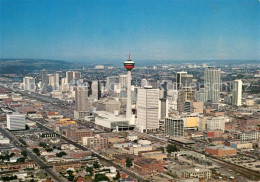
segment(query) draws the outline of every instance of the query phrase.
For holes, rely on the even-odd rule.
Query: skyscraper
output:
[[[74,71],[73,74],[73,79],[77,81],[78,80],[81,78],[81,73],[77,71]]]
[[[66,73],[66,77],[67,83],[75,83],[75,81],[78,81],[81,77],[81,73],[77,71],[67,71]]]
[[[159,112],[160,114],[159,107],[160,109],[159,102],[159,89],[153,89],[152,86],[147,86],[144,88],[138,88],[137,101],[137,114],[136,127],[141,131],[154,131],[158,129],[159,129],[159,121],[160,117]]]
[[[101,96],[101,93],[100,84],[98,80],[94,80],[96,81],[92,81],[91,87],[92,93],[92,98],[96,100],[99,100]]]
[[[126,114],[126,118],[131,118],[132,116],[132,108],[131,93],[131,71],[134,67],[135,63],[130,59],[130,53],[129,56],[128,60],[124,62],[124,67],[126,68],[127,72],[127,103]],[[119,81],[120,83],[120,80]]]
[[[232,105],[241,106],[242,104],[242,80],[234,80],[233,83],[232,98]]]
[[[119,87],[120,91],[126,91],[127,86],[127,82],[128,78],[126,77],[129,75],[119,75]]]
[[[77,119],[82,119],[86,116],[88,115],[88,87],[86,86],[77,86],[75,92],[75,106],[74,117]]]
[[[184,71],[180,72],[177,72],[176,77],[177,87],[178,91],[182,86],[182,77],[185,75],[187,75],[187,72],[182,72]]]
[[[170,118],[165,118],[165,134],[166,136],[177,137],[183,137],[184,135],[184,122],[182,118],[172,117],[168,117]]]
[[[71,83],[73,80],[73,71],[67,71],[66,74],[66,79],[67,83]]]
[[[36,87],[35,82],[35,78],[28,76],[27,76],[23,78],[23,84],[24,90],[31,91],[35,91]]]
[[[109,93],[114,92],[114,87],[116,83],[117,85],[118,81],[118,77],[116,76],[110,76],[112,77],[107,77],[106,88],[106,89]]]
[[[60,81],[59,74],[57,71],[55,74],[54,72],[54,90],[59,90],[59,85],[60,87],[59,81],[60,83],[59,79]]]
[[[41,89],[44,90],[45,90],[48,85],[48,74],[47,70],[43,69],[42,71],[41,69]]]
[[[205,89],[207,92],[208,100],[212,101],[213,102],[219,102],[220,96],[220,88],[221,74],[221,70],[213,67],[209,67],[205,69],[204,80],[204,85]]]

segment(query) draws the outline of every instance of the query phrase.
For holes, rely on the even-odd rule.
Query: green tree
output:
[[[177,145],[169,144],[166,148],[167,152],[169,153],[173,152],[177,152],[180,150],[175,146]]]
[[[69,170],[66,172],[69,174],[68,179],[69,181],[73,181],[74,179],[73,171]]]
[[[47,146],[48,145],[44,142],[40,142],[39,145],[41,147],[46,148]]]
[[[24,145],[26,145],[26,142],[22,139],[20,137],[19,142],[22,143]]]
[[[100,166],[98,162],[96,160],[93,164],[93,168],[100,168]]]
[[[95,182],[104,181],[110,181],[108,177],[106,175],[102,174],[95,174],[95,179],[94,180]]]
[[[114,179],[115,180],[119,180],[120,178],[120,172],[118,170],[117,173]]]
[[[21,156],[22,154],[26,159],[27,155],[27,151],[25,150],[24,150],[21,152]]]
[[[38,156],[40,156],[40,152],[38,148],[33,148],[33,152]]]
[[[25,130],[29,130],[30,129],[28,125],[25,125]]]
[[[56,156],[57,157],[62,157],[68,154],[66,154],[66,153],[62,151],[62,152],[57,153]]]
[[[23,157],[21,157],[17,159],[17,163],[21,163],[25,162],[25,158]]]
[[[124,163],[126,163],[126,167],[130,167],[134,164],[132,164],[132,160],[130,158],[126,158],[126,162]]]
[[[47,153],[48,152],[52,152],[54,150],[51,148],[46,148]]]
[[[88,172],[91,177],[93,174],[93,168],[88,166],[86,168],[86,172]]]

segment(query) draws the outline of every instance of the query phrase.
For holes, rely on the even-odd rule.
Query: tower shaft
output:
[[[127,106],[126,111],[126,118],[130,118],[132,114],[132,110],[131,97],[131,70],[127,70],[127,101],[126,108]]]

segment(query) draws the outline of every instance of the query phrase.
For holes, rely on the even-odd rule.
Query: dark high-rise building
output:
[[[45,90],[48,85],[48,78],[49,80],[48,75],[48,71],[44,69],[42,70],[41,71],[41,86],[42,90]]]
[[[86,86],[77,86],[75,92],[75,106],[74,117],[77,119],[81,119],[88,115],[88,87]]]

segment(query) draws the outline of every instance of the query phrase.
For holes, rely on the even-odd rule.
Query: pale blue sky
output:
[[[140,60],[215,60],[235,59],[242,60],[260,59],[260,2],[255,0],[142,0],[38,0],[0,0],[0,58],[38,58],[89,61],[110,59],[119,60],[126,59],[129,51],[133,59]]]

